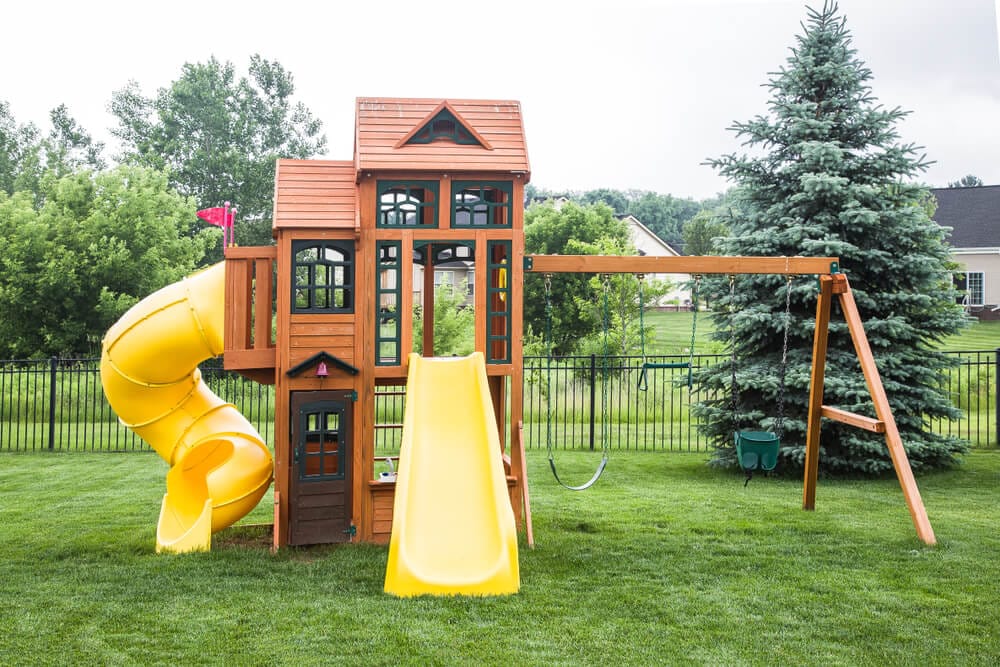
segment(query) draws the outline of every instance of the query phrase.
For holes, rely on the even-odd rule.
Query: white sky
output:
[[[331,159],[352,158],[354,99],[360,96],[394,96],[512,99],[522,101],[534,185],[548,189],[636,188],[700,199],[724,190],[728,185],[702,161],[740,148],[728,125],[766,112],[768,74],[783,65],[807,15],[804,0],[610,0],[599,2],[501,0],[348,1],[173,0],[165,3],[37,0],[6,3],[0,14],[0,99],[8,102],[17,121],[49,130],[47,111],[61,103],[97,138],[106,140],[113,120],[106,110],[113,92],[135,78],[147,96],[179,77],[184,62],[203,62],[213,55],[244,73],[253,52],[277,61],[294,76],[296,95],[324,124]],[[859,55],[873,72],[872,91],[881,103],[913,111],[899,127],[903,140],[921,145],[934,164],[920,180],[939,187],[972,172],[989,184],[1000,184],[1000,54],[996,0],[840,0]]]

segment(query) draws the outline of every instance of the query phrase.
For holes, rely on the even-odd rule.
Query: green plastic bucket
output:
[[[777,464],[780,440],[776,434],[764,431],[744,431],[735,433],[735,442],[738,459],[742,468],[747,471],[758,469],[769,471],[774,469]]]

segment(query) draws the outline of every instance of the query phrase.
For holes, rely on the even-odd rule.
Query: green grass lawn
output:
[[[654,337],[646,343],[648,354],[686,354],[690,346],[693,314],[689,312],[649,311],[644,316],[646,325],[654,328]],[[970,326],[959,333],[945,339],[939,346],[941,350],[954,351],[994,350],[1000,347],[1000,320],[995,321],[973,321]],[[698,316],[695,352],[701,354],[724,353],[723,345],[710,339],[713,328],[711,313],[701,312]]]
[[[704,454],[614,454],[603,478],[586,493],[567,492],[554,484],[542,452],[530,452],[536,548],[520,550],[522,592],[511,597],[397,599],[382,593],[387,548],[367,545],[290,549],[271,555],[261,525],[270,519],[270,496],[241,524],[218,535],[211,554],[155,555],[154,534],[167,465],[150,454],[0,454],[0,665],[116,664],[599,665],[702,664],[725,665],[987,665],[1000,660],[1000,519],[996,514],[1000,452],[974,452],[959,470],[918,478],[940,544],[933,548],[918,543],[896,480],[819,482],[816,512],[802,512],[800,479],[756,478],[744,489],[741,475],[707,469]],[[590,477],[598,454],[559,453],[560,477],[576,484]]]

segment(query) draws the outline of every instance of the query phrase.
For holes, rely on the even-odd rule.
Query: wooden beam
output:
[[[835,271],[839,260],[834,257],[756,257],[734,256],[680,256],[676,257],[581,255],[525,255],[525,270],[535,273],[653,273],[729,274],[829,275]]]
[[[832,299],[832,279],[828,276],[821,276],[819,297],[817,302],[809,400],[807,411],[807,428],[806,453],[804,467],[803,498],[803,509],[810,510],[815,509],[815,499],[818,474],[819,447],[822,407],[824,388],[825,370]]]
[[[919,539],[930,546],[936,544],[936,539],[918,489],[874,359],[865,333],[860,315],[846,276],[838,273],[832,280],[843,283],[845,289],[839,296],[840,302],[874,405],[877,417],[885,424],[885,437],[888,449]]]
[[[821,409],[822,416],[826,418],[860,428],[869,431],[877,433],[886,433],[885,425],[882,421],[829,406],[824,405]]]

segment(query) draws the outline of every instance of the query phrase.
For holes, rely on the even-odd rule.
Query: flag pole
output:
[[[229,220],[230,238],[230,242],[231,246],[235,247],[235,219],[237,212],[237,207],[234,205],[232,209],[231,217]]]
[[[223,247],[224,251],[229,245],[228,237],[227,232],[229,228],[229,214],[230,202],[225,200],[224,205],[223,228],[224,236],[223,243]]]

